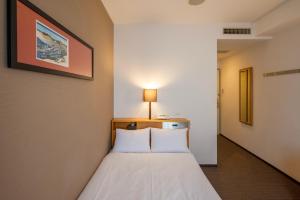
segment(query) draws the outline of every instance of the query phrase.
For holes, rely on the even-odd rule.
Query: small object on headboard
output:
[[[136,130],[137,128],[137,123],[135,122],[133,122],[131,123],[127,126],[128,131],[129,130]]]
[[[294,69],[290,70],[286,70],[274,72],[266,73],[263,74],[264,77],[269,77],[273,76],[286,75],[291,74],[300,73],[300,69]]]
[[[157,117],[158,118],[156,119],[167,120],[172,118],[168,115],[164,114],[159,114]]]

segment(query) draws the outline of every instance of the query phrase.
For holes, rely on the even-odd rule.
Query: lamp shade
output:
[[[143,94],[143,98],[144,102],[157,102],[157,89],[144,89]]]

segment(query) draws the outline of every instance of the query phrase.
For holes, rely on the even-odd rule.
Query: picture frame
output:
[[[7,0],[7,33],[8,43],[7,47],[8,57],[8,67],[12,68],[32,71],[70,77],[88,80],[94,80],[94,48],[91,46],[51,17],[43,11],[27,0]]]
[[[253,70],[252,66],[247,68],[241,69],[239,71],[239,120],[240,122],[250,126],[254,125],[253,124]]]

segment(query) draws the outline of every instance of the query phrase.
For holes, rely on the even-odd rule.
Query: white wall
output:
[[[300,1],[298,0],[288,0],[283,3],[283,4],[264,16],[264,17],[259,19],[255,22],[256,32],[257,35],[267,35],[278,32],[290,26],[296,25],[300,20],[300,11],[299,13],[300,5]]]
[[[142,89],[151,86],[158,87],[158,102],[153,105],[153,114],[177,114],[176,117],[185,117],[191,119],[191,135],[190,139],[191,149],[200,164],[217,164],[217,144],[216,140],[217,128],[216,90],[217,86],[217,46],[216,35],[217,31],[214,27],[202,26],[176,25],[115,25],[115,48],[114,117],[147,117],[148,111],[147,103],[142,102]]]
[[[222,134],[231,139],[268,162],[297,180],[300,181],[300,108],[299,104],[300,100],[300,74],[285,75],[265,78],[262,73],[300,68],[300,61],[299,57],[300,47],[300,26],[296,27],[274,35],[273,39],[256,45],[251,48],[232,57],[226,59],[221,62],[222,72],[221,82],[224,92],[221,97],[221,106],[222,110],[221,123]],[[238,99],[238,72],[240,68],[248,67],[250,66],[254,67],[254,123],[253,127],[241,124],[239,121]]]

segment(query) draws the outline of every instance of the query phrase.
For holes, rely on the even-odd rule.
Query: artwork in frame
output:
[[[10,68],[14,68],[53,74],[67,76],[89,80],[93,80],[93,48],[77,36],[27,0],[8,0],[8,35],[8,65]]]
[[[68,39],[56,32],[42,23],[38,21],[36,21],[36,59],[41,60],[45,62],[56,64],[65,67],[69,67],[69,44]]]

